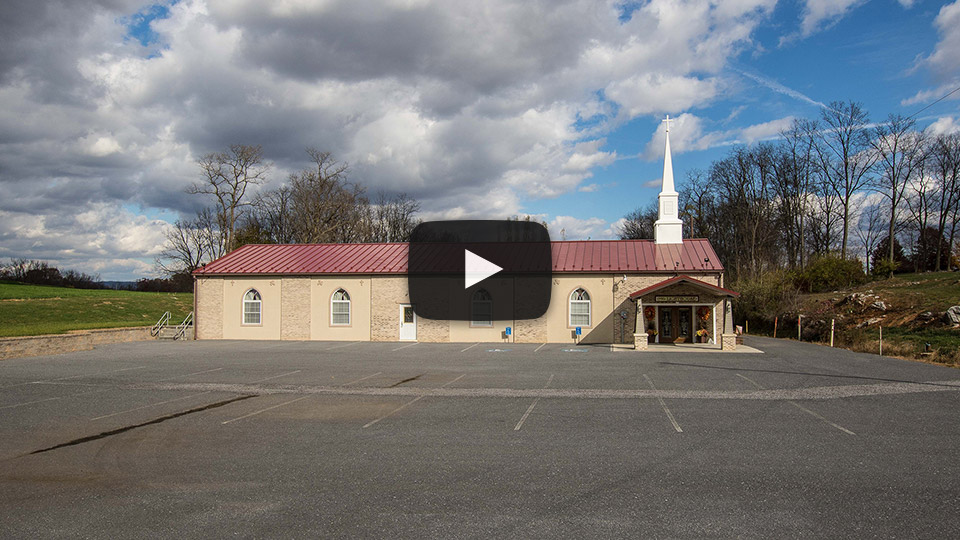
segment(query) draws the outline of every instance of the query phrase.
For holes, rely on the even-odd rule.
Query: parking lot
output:
[[[548,344],[462,344],[319,342],[146,342],[109,345],[87,352],[0,361],[0,535],[116,537],[201,536],[603,537],[858,536],[956,537],[959,533],[960,371],[787,341],[747,338],[763,354],[638,352],[607,347]]]

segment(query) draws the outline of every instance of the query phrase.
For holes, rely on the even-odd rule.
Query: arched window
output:
[[[471,326],[480,326],[489,327],[493,325],[492,316],[492,296],[484,289],[478,289],[473,295],[471,302]]]
[[[331,300],[331,325],[350,325],[351,303],[349,294],[343,289],[339,289],[333,293]]]
[[[262,305],[260,293],[254,289],[250,289],[245,294],[243,300],[243,324],[248,324],[257,325],[261,324],[261,305]]]
[[[570,326],[591,326],[591,304],[589,295],[583,288],[578,288],[571,294],[570,299],[569,311],[570,321]]]

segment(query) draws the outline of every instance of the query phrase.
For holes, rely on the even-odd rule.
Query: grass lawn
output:
[[[0,337],[7,337],[65,333],[71,330],[141,326],[152,326],[166,310],[172,312],[171,323],[178,324],[193,308],[193,293],[154,293],[108,290],[87,290],[0,282]]]

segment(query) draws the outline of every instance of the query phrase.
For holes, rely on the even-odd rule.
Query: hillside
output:
[[[9,282],[0,282],[0,337],[5,337],[63,333],[73,330],[153,325],[165,310],[172,313],[171,321],[180,322],[193,308],[193,295],[189,293],[155,293],[109,290],[87,290],[22,284]]]
[[[938,273],[902,274],[890,279],[875,281],[851,289],[800,296],[803,340],[829,343],[831,318],[835,320],[835,345],[863,352],[879,353],[880,331],[882,326],[884,354],[960,366],[960,327],[947,319],[945,312],[952,306],[960,305],[960,272],[940,272]],[[777,336],[797,339],[796,311],[781,317]],[[930,354],[925,354],[926,344],[930,344]]]

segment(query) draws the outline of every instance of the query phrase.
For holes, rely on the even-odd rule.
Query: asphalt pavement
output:
[[[747,343],[764,354],[704,352],[643,352],[570,344],[473,344],[195,341],[116,344],[81,353],[0,361],[0,537],[415,537],[419,538],[748,537],[959,537],[960,370],[786,341],[747,337]]]

